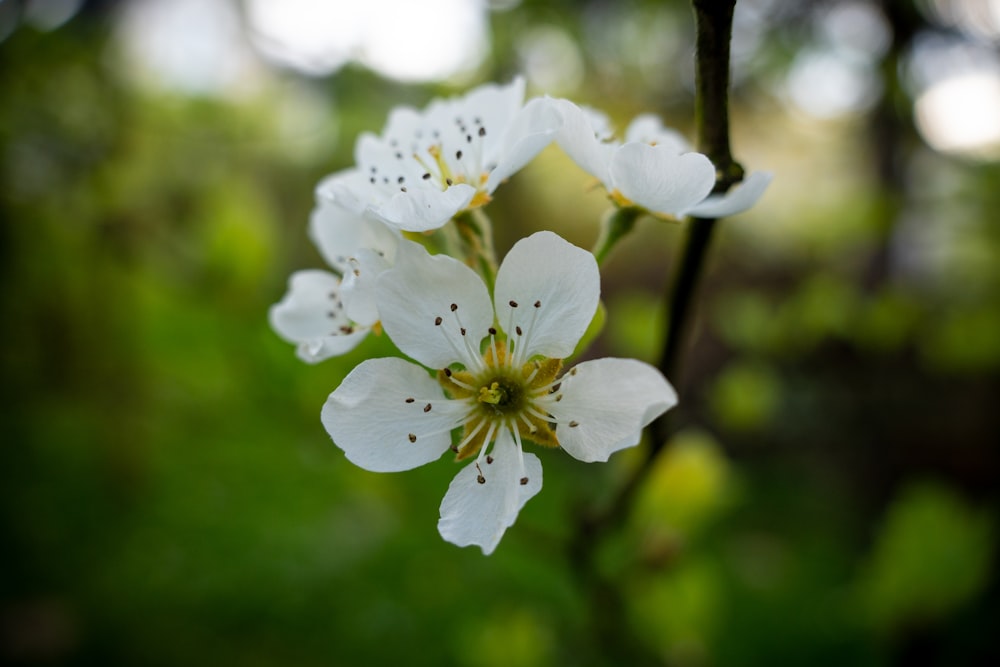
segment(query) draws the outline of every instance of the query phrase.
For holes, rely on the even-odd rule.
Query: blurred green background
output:
[[[3,315],[0,493],[0,663],[31,665],[692,665],[1000,665],[997,530],[1000,409],[1000,3],[995,0],[842,1],[746,0],[738,4],[733,49],[733,152],[748,168],[774,170],[776,181],[756,209],[721,225],[702,286],[692,346],[679,379],[681,430],[660,458],[620,529],[591,546],[598,573],[577,570],[566,548],[583,514],[609,497],[639,458],[632,450],[599,467],[541,451],[546,481],[492,557],[446,544],[435,533],[438,504],[457,467],[448,460],[395,476],[357,470],[330,442],[317,417],[324,399],[359,359],[393,353],[390,343],[374,336],[346,357],[307,367],[268,329],[266,314],[293,270],[323,265],[304,233],[316,181],[351,164],[356,133],[380,129],[390,108],[524,73],[532,90],[599,106],[623,129],[635,114],[652,110],[691,136],[694,22],[685,2],[477,0],[330,2],[247,0],[0,0],[0,304]],[[683,226],[644,220],[603,267],[606,330],[589,353],[656,359],[664,292],[683,238]],[[552,147],[501,189],[489,208],[502,250],[534,229],[549,228],[588,248],[608,202],[583,172]]]

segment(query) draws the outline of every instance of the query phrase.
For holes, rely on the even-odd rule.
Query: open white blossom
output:
[[[539,232],[515,244],[498,270],[493,299],[483,281],[468,266],[448,256],[401,251],[396,266],[380,275],[376,291],[383,328],[402,351],[437,374],[432,377],[424,367],[399,358],[368,359],[355,368],[325,402],[321,420],[334,441],[352,462],[370,471],[384,472],[407,470],[435,460],[451,448],[460,460],[472,461],[455,476],[441,504],[438,528],[444,539],[460,546],[478,545],[485,555],[491,553],[522,507],[543,486],[540,460],[523,449],[528,440],[543,447],[560,447],[581,461],[606,461],[613,452],[638,444],[643,427],[676,403],[676,393],[658,370],[638,360],[608,358],[583,362],[562,373],[562,359],[572,353],[597,309],[600,289],[599,269],[593,256],[550,232]]]
[[[580,167],[600,180],[618,206],[637,206],[656,214],[677,217],[691,216],[717,218],[736,214],[752,207],[770,183],[772,175],[766,172],[755,172],[725,194],[709,195],[715,183],[715,168],[706,156],[693,151],[684,138],[675,131],[664,127],[658,117],[648,114],[637,116],[626,130],[624,142],[613,141],[606,117],[596,111],[579,107],[568,100],[552,100],[562,114],[563,124],[557,136],[558,144]]]
[[[281,301],[270,308],[269,319],[272,327],[283,339],[295,344],[298,357],[311,364],[350,351],[362,341],[379,319],[374,293],[376,276],[391,266],[395,258],[400,238],[399,232],[378,221],[364,218],[331,200],[319,198],[309,220],[309,234],[322,256],[337,273],[316,269],[297,271],[290,277],[288,290]]]
[[[355,167],[327,179],[321,187],[321,194],[332,197],[359,213],[366,211],[385,222],[407,231],[426,231],[439,228],[459,212],[487,204],[499,184],[524,166],[554,139],[562,118],[549,99],[539,98],[524,103],[525,83],[521,77],[506,85],[487,84],[474,89],[462,97],[434,100],[422,111],[403,106],[393,110],[381,135],[362,133],[355,144]]]

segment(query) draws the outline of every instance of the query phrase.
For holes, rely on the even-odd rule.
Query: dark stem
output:
[[[735,0],[693,0],[697,31],[696,72],[696,116],[698,149],[707,155],[716,167],[716,182],[713,192],[724,192],[743,178],[743,168],[733,160],[730,149],[728,109],[729,49]],[[591,591],[594,615],[598,625],[598,636],[607,652],[609,638],[616,635],[622,640],[627,633],[627,626],[617,614],[621,594],[613,587],[613,578],[601,572],[594,560],[600,542],[617,528],[623,525],[635,494],[651,468],[652,461],[664,446],[672,431],[670,421],[664,415],[650,426],[652,441],[644,460],[610,502],[599,511],[581,513],[568,545],[570,561],[584,585]],[[678,387],[680,365],[694,297],[715,226],[715,219],[696,219],[688,222],[688,234],[679,266],[667,293],[669,321],[659,368]],[[616,594],[614,605],[610,604],[605,595],[610,590]],[[599,613],[610,608],[611,614]]]
[[[716,183],[712,192],[721,193],[743,179],[743,169],[731,155],[728,102],[730,43],[735,0],[693,0],[697,28],[696,65],[696,125],[698,149],[709,157],[716,168]],[[681,359],[686,346],[693,301],[716,223],[714,219],[694,218],[689,221],[683,255],[667,294],[667,328],[659,368],[676,387],[681,387]],[[673,416],[667,412],[649,427],[652,440],[647,460],[654,458],[666,443],[673,431]]]

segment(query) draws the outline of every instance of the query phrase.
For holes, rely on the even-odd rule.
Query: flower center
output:
[[[505,378],[498,378],[479,388],[478,401],[490,406],[499,413],[516,412],[520,407],[520,399],[523,392],[520,385]]]
[[[459,459],[464,459],[474,455],[488,445],[499,429],[504,428],[513,431],[517,439],[526,439],[544,446],[559,446],[550,422],[552,417],[537,405],[538,399],[550,393],[561,367],[561,359],[544,359],[528,362],[516,368],[503,340],[491,345],[482,356],[483,367],[476,372],[443,370],[438,375],[439,383],[453,398],[468,401],[469,408],[460,443],[457,447]]]

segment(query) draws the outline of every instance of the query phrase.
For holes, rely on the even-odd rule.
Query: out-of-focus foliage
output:
[[[403,86],[351,65],[323,79],[262,67],[250,94],[195,95],[135,83],[115,43],[121,3],[84,2],[66,23],[54,28],[38,17],[60,3],[0,1],[0,286],[3,447],[0,456],[0,661],[5,664],[502,665],[989,664],[999,662],[991,632],[1000,624],[996,562],[1000,368],[1000,167],[989,150],[953,153],[913,122],[913,106],[929,80],[921,49],[962,47],[961,54],[996,52],[997,31],[963,17],[974,3],[739,1],[734,43],[733,146],[749,168],[776,171],[774,186],[755,211],[721,224],[699,292],[698,318],[679,378],[678,428],[608,541],[592,545],[600,577],[582,572],[567,543],[591,508],[606,501],[641,457],[624,451],[602,469],[544,451],[545,485],[491,558],[441,542],[435,530],[438,505],[456,466],[448,460],[400,475],[376,475],[354,468],[331,445],[318,420],[324,398],[361,358],[394,353],[387,340],[374,336],[346,357],[307,367],[267,328],[266,315],[292,270],[323,265],[305,233],[314,184],[325,174],[350,165],[355,134],[379,129],[389,108],[524,70],[535,88],[601,107],[621,129],[636,112],[653,111],[686,132],[692,125],[691,12],[683,2],[490,2],[491,52],[462,82]],[[663,292],[688,225],[643,219],[603,266],[604,327],[591,352],[656,360],[663,328]],[[555,148],[508,182],[490,207],[501,250],[538,227],[552,229],[584,247],[593,243],[607,201]]]

